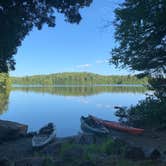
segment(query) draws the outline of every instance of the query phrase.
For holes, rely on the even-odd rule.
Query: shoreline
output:
[[[52,86],[52,88],[57,87],[106,87],[110,86],[115,87],[145,87],[149,85],[147,84],[63,84],[47,85],[42,85],[38,84],[40,85],[34,84],[12,84],[13,89],[14,88],[25,87],[29,87],[33,88],[32,87],[36,88],[40,87],[39,88],[43,87],[47,88],[47,87],[51,88]]]
[[[28,160],[36,160],[36,157],[38,157],[42,160],[48,157],[53,161],[58,162],[57,160],[61,160],[61,163],[71,163],[70,158],[77,161],[77,152],[82,157],[81,162],[84,162],[84,160],[87,160],[87,155],[91,156],[96,155],[100,158],[104,153],[103,163],[109,158],[113,156],[117,158],[123,159],[127,161],[139,161],[143,162],[153,159],[152,157],[156,157],[155,161],[161,162],[166,162],[166,157],[164,154],[166,151],[166,147],[164,147],[165,137],[166,139],[166,134],[162,132],[147,131],[143,134],[139,136],[135,136],[120,132],[112,130],[111,134],[106,136],[99,136],[92,134],[88,134],[82,133],[75,135],[67,137],[57,137],[54,141],[40,149],[33,149],[32,146],[31,141],[33,134],[27,133],[26,135],[17,137],[17,138],[5,141],[1,140],[0,149],[0,157],[1,155],[0,162],[6,157],[9,161],[18,162],[23,162],[26,158],[26,162],[31,162]],[[157,156],[152,156],[152,154],[156,152],[161,154]],[[120,151],[124,148],[124,154]],[[96,159],[93,159],[93,162],[96,162]]]

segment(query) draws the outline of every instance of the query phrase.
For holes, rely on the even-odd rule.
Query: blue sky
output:
[[[41,31],[34,29],[30,33],[25,39],[22,43],[22,46],[18,48],[18,52],[15,56],[16,64],[16,70],[9,73],[13,76],[20,76],[40,74],[47,74],[61,72],[77,72],[84,71],[91,72],[108,75],[117,74],[128,74],[128,72],[124,70],[115,69],[114,66],[110,66],[108,63],[108,59],[111,57],[110,53],[111,49],[115,46],[114,35],[114,28],[111,23],[109,27],[105,28],[108,22],[112,22],[114,18],[113,10],[117,6],[117,2],[122,2],[122,0],[103,0],[105,1],[98,0],[94,0],[93,4],[90,7],[82,9],[81,12],[83,18],[79,25],[71,24],[64,21],[63,15],[58,14],[56,18],[56,27],[52,28],[49,28],[45,25]]]

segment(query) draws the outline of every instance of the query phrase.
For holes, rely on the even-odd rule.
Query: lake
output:
[[[56,126],[57,130],[57,136],[59,137],[70,136],[76,134],[81,131],[80,126],[80,118],[82,115],[86,116],[91,114],[104,119],[117,121],[119,119],[114,115],[115,111],[114,106],[124,106],[128,107],[136,104],[140,100],[145,98],[146,88],[141,86],[135,87],[137,86],[102,86],[96,85],[98,86],[69,86],[47,87],[33,87],[17,86],[12,88],[10,92],[6,92],[2,91],[0,94],[0,118],[2,119],[14,121],[26,124],[28,125],[28,131],[36,131],[41,127],[49,122],[53,122]]]

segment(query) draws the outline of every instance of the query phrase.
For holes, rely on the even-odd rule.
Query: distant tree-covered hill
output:
[[[98,84],[147,84],[148,80],[147,78],[139,79],[134,76],[129,76],[131,75],[126,76],[112,75],[108,76],[91,73],[85,72],[67,72],[63,73],[60,73],[44,75],[38,75],[22,77],[11,77],[12,83],[15,84],[34,85],[62,85],[60,84],[67,85],[78,85],[83,84],[87,85]]]

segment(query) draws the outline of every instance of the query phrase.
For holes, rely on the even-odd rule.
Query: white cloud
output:
[[[76,68],[87,68],[92,66],[92,64],[83,64],[81,65],[77,65]]]

